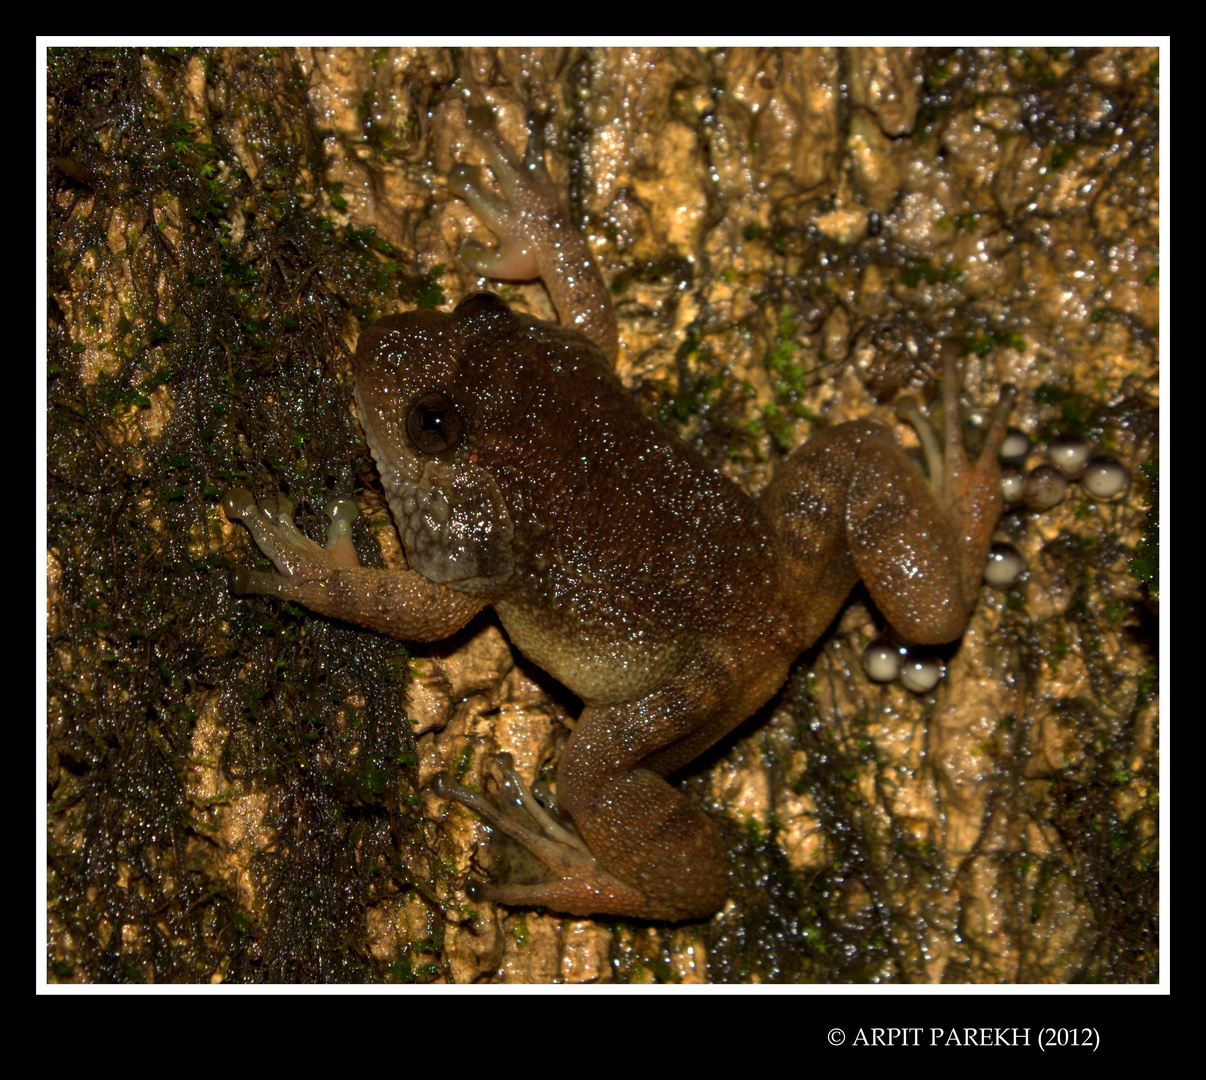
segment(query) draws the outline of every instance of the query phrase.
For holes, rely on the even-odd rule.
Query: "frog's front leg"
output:
[[[261,550],[275,565],[280,574],[253,572],[238,566],[231,577],[235,593],[270,595],[297,602],[316,612],[368,627],[398,639],[413,641],[439,640],[461,628],[489,602],[429,581],[410,569],[380,570],[361,567],[351,542],[350,526],[358,511],[351,499],[335,500],[325,508],[331,523],[325,548],[303,536],[292,523],[292,503],[286,498],[267,500],[261,508],[247,490],[238,488],[228,491],[223,504],[229,518],[244,522]]]

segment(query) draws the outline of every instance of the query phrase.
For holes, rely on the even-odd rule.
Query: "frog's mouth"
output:
[[[361,406],[362,423],[411,568],[429,580],[472,595],[497,596],[514,571],[512,518],[494,476],[474,461],[452,461],[422,457],[409,449],[386,444]]]

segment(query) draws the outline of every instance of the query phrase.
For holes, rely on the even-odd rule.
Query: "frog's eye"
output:
[[[421,395],[410,405],[406,419],[406,429],[411,442],[420,453],[434,455],[441,454],[456,448],[463,439],[466,429],[465,419],[452,397],[444,391],[432,390]]]

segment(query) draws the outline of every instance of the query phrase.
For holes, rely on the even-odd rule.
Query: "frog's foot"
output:
[[[476,107],[469,112],[469,123],[485,149],[492,173],[503,193],[502,198],[482,188],[479,168],[458,164],[449,174],[449,186],[468,203],[501,243],[494,253],[471,241],[461,252],[465,264],[484,277],[510,281],[542,280],[556,308],[562,326],[575,329],[597,344],[613,363],[618,349],[618,335],[609,292],[584,238],[572,220],[544,164],[544,147],[534,134],[530,136],[522,162],[495,129],[490,108]]]
[[[285,579],[326,567],[359,567],[360,563],[351,538],[351,526],[360,512],[355,502],[347,498],[334,498],[323,509],[329,520],[326,547],[321,546],[303,535],[292,522],[293,502],[283,495],[267,498],[260,506],[247,489],[235,488],[227,492],[223,504],[228,517],[242,521],[251,533],[261,551],[271,560]],[[239,594],[254,593],[280,594],[279,584],[283,579],[279,575],[251,572],[241,567],[235,570],[234,591]]]
[[[964,594],[972,603],[980,588],[994,529],[1002,510],[999,450],[1006,433],[1008,419],[1016,398],[1016,388],[1009,384],[1003,386],[978,456],[973,462],[968,456],[963,442],[959,392],[960,383],[953,353],[947,349],[944,362],[943,411],[944,439],[941,443],[913,397],[901,398],[896,413],[915,428],[926,456],[931,488],[957,535],[960,555]]]
[[[500,754],[497,760],[502,779],[499,796],[501,807],[443,775],[434,782],[437,795],[457,801],[476,812],[489,825],[536,858],[546,868],[552,879],[535,883],[498,883],[468,882],[466,892],[472,901],[485,900],[518,906],[543,906],[576,915],[608,913],[636,914],[649,903],[642,894],[601,867],[582,839],[537,800],[515,771],[510,754]],[[545,796],[551,807],[551,797]]]

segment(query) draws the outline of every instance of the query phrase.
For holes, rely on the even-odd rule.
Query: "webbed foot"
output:
[[[548,872],[548,880],[536,882],[468,882],[465,893],[474,901],[489,901],[518,906],[544,906],[570,914],[585,915],[612,912],[638,914],[647,901],[639,892],[602,868],[579,835],[559,819],[555,807],[542,806],[515,771],[510,754],[499,754],[497,761],[501,779],[498,805],[443,775],[435,780],[435,793],[460,803],[477,813],[486,823],[536,858]],[[649,917],[663,917],[653,912]]]
[[[964,446],[959,394],[960,382],[953,352],[948,349],[945,355],[942,395],[943,437],[941,444],[929,420],[921,411],[915,398],[906,395],[897,403],[897,415],[912,425],[917,433],[927,460],[931,490],[957,533],[965,595],[972,598],[978,593],[987,561],[993,531],[1002,511],[999,450],[1006,433],[1008,420],[1016,399],[1017,389],[1011,384],[1003,385],[978,456],[973,462]]]

